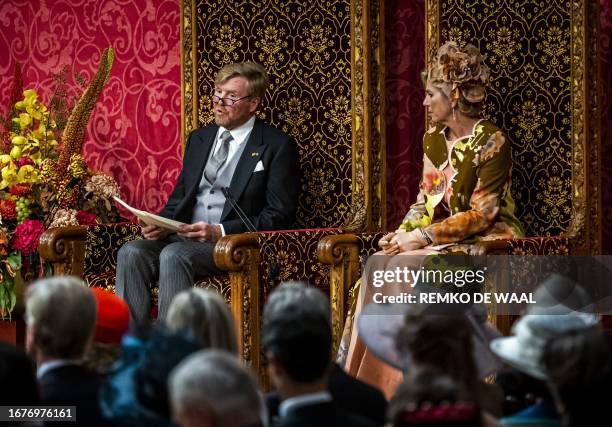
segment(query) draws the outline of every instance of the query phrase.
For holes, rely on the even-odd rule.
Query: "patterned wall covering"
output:
[[[425,22],[424,0],[393,0],[385,2],[385,37],[386,73],[385,77],[386,107],[387,221],[387,229],[397,228],[410,205],[416,200],[422,165],[422,140],[424,132],[424,109],[422,105],[424,90],[420,80],[420,73],[425,67],[424,39],[425,35]]]
[[[351,103],[350,0],[287,1],[257,0],[243,1],[196,1],[195,26],[197,49],[196,91],[200,96],[197,114],[200,125],[213,122],[209,96],[212,91],[214,75],[224,65],[231,62],[250,60],[264,64],[269,72],[271,84],[264,101],[262,118],[293,136],[298,143],[303,175],[297,218],[298,227],[326,227],[342,225],[348,217],[351,198]]]
[[[1,0],[0,5],[0,112],[3,116],[7,108],[16,60],[23,64],[24,87],[36,87],[45,102],[49,100],[53,86],[52,74],[56,74],[66,65],[71,73],[79,72],[90,78],[97,68],[101,51],[110,44],[114,46],[116,55],[110,79],[91,117],[84,149],[86,158],[91,166],[112,174],[119,182],[125,200],[137,207],[157,212],[163,206],[179,172],[182,154],[179,136],[181,107],[180,102],[180,76],[179,31],[180,13],[178,0],[105,0],[93,1],[71,0],[37,1],[31,0]]]
[[[566,0],[441,0],[439,4],[441,43],[449,39],[475,43],[487,55],[492,74],[492,88],[487,97],[485,115],[489,117],[508,134],[513,145],[514,168],[512,189],[519,215],[525,227],[527,235],[557,235],[568,228],[571,217],[572,195],[571,94],[570,31],[571,25],[570,2]]]
[[[602,135],[602,223],[603,239],[602,237],[603,252],[607,254],[612,254],[612,0],[600,0],[600,57],[601,84],[603,89],[601,109],[602,113],[601,119]]]

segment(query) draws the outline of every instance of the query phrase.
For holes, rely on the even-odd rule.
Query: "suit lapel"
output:
[[[193,136],[198,140],[191,141],[191,144],[195,144],[192,153],[194,159],[197,163],[199,168],[198,172],[195,176],[195,181],[189,185],[189,192],[186,194],[192,194],[192,192],[196,192],[203,175],[205,166],[206,164],[211,150],[214,145],[215,140],[219,127],[216,125],[206,127],[202,135]]]
[[[263,123],[260,119],[256,119],[253,129],[251,133],[237,165],[229,187],[231,195],[237,203],[245,189],[248,182],[258,162],[263,158],[262,154],[267,146],[263,140]],[[231,212],[231,207],[230,203],[226,201],[224,207],[221,217],[221,221],[225,220],[226,216]]]

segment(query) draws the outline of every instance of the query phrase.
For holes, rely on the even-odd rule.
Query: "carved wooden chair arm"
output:
[[[38,250],[41,257],[46,260],[51,262],[53,266],[53,271],[55,275],[72,275],[83,278],[85,258],[86,226],[71,226],[64,227],[50,228],[43,233],[40,239]]]

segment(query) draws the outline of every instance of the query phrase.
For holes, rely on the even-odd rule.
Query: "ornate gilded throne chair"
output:
[[[544,2],[515,2],[510,6],[484,1],[469,2],[462,0],[425,0],[425,56],[432,61],[440,44],[450,39],[465,43],[476,43],[487,56],[493,80],[486,102],[484,114],[505,130],[511,141],[514,162],[512,190],[520,218],[529,237],[479,243],[474,250],[480,254],[512,254],[553,255],[601,253],[600,134],[597,91],[598,82],[597,63],[597,1],[583,0],[566,5]],[[319,246],[335,256],[321,258],[330,265],[332,279],[348,286],[358,278],[361,259],[374,252],[371,244],[363,245],[364,239],[375,242],[381,234],[356,234],[325,237]],[[508,319],[501,319],[500,329],[508,330]],[[399,224],[388,224],[391,229]]]
[[[329,5],[313,5],[306,9],[291,1],[271,7],[266,1],[249,2],[240,13],[236,13],[232,5],[222,1],[181,1],[182,33],[183,138],[195,128],[214,121],[210,110],[210,96],[215,73],[224,65],[231,62],[250,60],[266,65],[271,83],[260,114],[265,120],[293,136],[298,144],[302,178],[295,230],[224,236],[217,244],[214,255],[216,264],[229,274],[197,281],[199,286],[213,287],[226,297],[235,318],[243,357],[257,368],[261,365],[260,342],[260,317],[263,304],[272,288],[283,280],[306,280],[332,295],[332,302],[343,298],[344,288],[330,287],[330,268],[317,260],[317,249],[320,238],[341,233],[340,226],[348,223],[356,229],[381,228],[382,186],[384,182],[381,165],[382,93],[383,85],[378,72],[382,68],[379,29],[381,23],[379,2],[364,0],[342,0]],[[81,275],[93,286],[113,287],[117,252],[121,244],[140,237],[138,227],[126,224],[50,229],[43,237],[39,251],[46,260],[53,261],[56,273]],[[342,324],[343,308],[332,312],[335,326]]]

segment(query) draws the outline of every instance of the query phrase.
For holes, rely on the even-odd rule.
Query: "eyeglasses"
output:
[[[213,94],[212,97],[212,104],[216,104],[220,102],[222,106],[232,106],[236,103],[244,99],[253,97],[250,95],[235,99],[233,98],[223,98]]]

